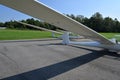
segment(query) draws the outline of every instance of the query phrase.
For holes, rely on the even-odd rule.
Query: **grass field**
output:
[[[51,38],[51,32],[40,31],[26,30],[0,30],[0,40],[11,40],[24,39],[34,39],[47,38]]]
[[[109,39],[115,38],[116,39],[119,41],[120,41],[120,33],[101,33],[101,34]]]
[[[0,30],[0,40],[11,40],[24,39],[36,39],[47,38],[51,38],[52,36],[51,37],[51,32],[41,31],[27,30]],[[101,34],[109,39],[114,38],[116,38],[119,42],[120,40],[120,35],[119,37],[120,33],[101,33]],[[116,35],[118,36],[115,36]]]

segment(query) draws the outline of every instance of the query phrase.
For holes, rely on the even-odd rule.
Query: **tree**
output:
[[[114,20],[114,24],[113,29],[114,31],[112,32],[120,32],[120,24],[118,20],[117,19],[116,17]]]
[[[11,22],[5,22],[4,26],[11,29],[14,29],[13,21],[9,21]]]
[[[103,25],[104,23],[104,28],[105,32],[113,32],[113,22],[112,18],[108,17],[106,17],[105,19],[104,17]]]
[[[0,27],[5,27],[4,24],[5,23],[0,22]]]
[[[95,31],[102,32],[103,30],[103,26],[102,22],[103,24],[103,19],[102,15],[98,12],[96,13],[90,17],[89,22],[89,27],[95,30]]]
[[[75,19],[77,21],[81,23],[84,23],[84,18],[86,18],[82,15],[77,15]]]

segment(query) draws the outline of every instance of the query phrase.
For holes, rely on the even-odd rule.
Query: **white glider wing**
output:
[[[53,9],[52,9],[41,3],[36,0],[0,0],[0,4],[2,4],[9,7],[19,11],[23,13],[27,14],[33,17],[44,20],[46,22],[56,26],[62,28],[71,32],[73,32],[85,37],[88,38],[98,41],[102,44],[107,45],[114,45],[116,44],[110,41],[106,38],[95,31],[80,23],[62,14],[58,12]]]
[[[52,30],[45,28],[33,25],[22,22],[15,21],[18,23],[32,27],[38,29],[51,32],[59,34],[63,34],[64,33],[60,32]]]

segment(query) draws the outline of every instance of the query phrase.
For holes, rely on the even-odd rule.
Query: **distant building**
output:
[[[0,29],[6,29],[6,27],[0,27]]]

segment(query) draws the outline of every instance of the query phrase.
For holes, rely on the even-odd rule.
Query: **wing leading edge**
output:
[[[36,0],[0,0],[0,3],[4,5],[19,11],[26,14],[36,18],[44,20],[44,21],[56,26],[62,28],[71,32],[73,32],[85,37],[88,38],[98,41],[102,44],[109,45],[114,45],[116,44],[110,41],[106,38],[95,31],[80,23],[62,14],[58,12],[53,9],[52,9],[41,3]]]

